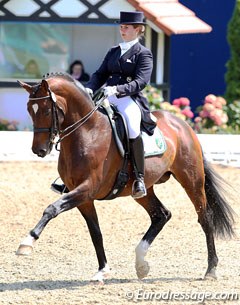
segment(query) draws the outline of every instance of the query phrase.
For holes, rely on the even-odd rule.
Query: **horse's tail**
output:
[[[218,237],[224,237],[222,238],[231,237],[235,236],[233,227],[234,223],[234,217],[235,213],[227,201],[225,196],[226,190],[222,187],[229,187],[226,181],[216,173],[206,160],[207,159],[203,158],[204,163],[205,179],[205,190],[207,201],[207,212],[209,217],[211,214],[211,220],[213,228],[214,234]]]

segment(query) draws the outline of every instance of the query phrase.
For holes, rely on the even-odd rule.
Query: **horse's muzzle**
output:
[[[48,154],[48,150],[46,149],[40,148],[42,149],[36,149],[33,147],[32,149],[33,153],[37,155],[37,156],[42,158],[46,156]]]

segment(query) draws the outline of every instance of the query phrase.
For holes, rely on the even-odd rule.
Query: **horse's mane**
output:
[[[74,82],[74,78],[69,74],[64,72],[53,72],[51,73],[47,73],[43,75],[43,79],[47,79],[55,77],[60,78],[62,78],[71,82]]]
[[[77,86],[79,90],[86,92],[85,88],[80,82],[76,80],[69,74],[65,72],[51,72],[53,73],[48,73],[44,75],[43,74],[43,79],[48,80],[46,79],[52,78],[56,78],[54,77],[61,78],[68,81],[73,83]]]

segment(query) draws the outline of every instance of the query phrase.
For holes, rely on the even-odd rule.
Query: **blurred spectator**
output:
[[[86,82],[90,79],[89,74],[86,73],[84,69],[83,63],[79,60],[75,60],[70,66],[69,68],[69,72],[72,77],[77,80],[81,82]]]
[[[26,65],[24,70],[25,74],[28,74],[26,75],[32,78],[40,78],[42,77],[40,72],[39,67],[36,61],[32,59],[28,61]]]

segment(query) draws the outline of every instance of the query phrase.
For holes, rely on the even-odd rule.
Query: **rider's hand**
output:
[[[92,99],[93,96],[93,90],[89,88],[85,88],[86,91]]]
[[[104,88],[104,95],[107,97],[109,97],[113,95],[117,95],[118,94],[117,87],[115,86],[108,86]]]

